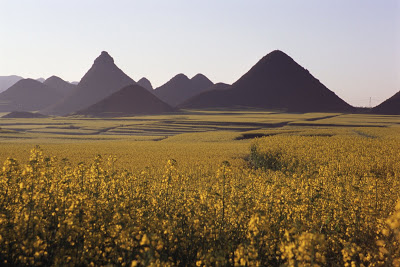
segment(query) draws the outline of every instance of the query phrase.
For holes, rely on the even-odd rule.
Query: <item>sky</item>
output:
[[[310,0],[245,0],[170,0],[166,1],[106,0],[0,0],[0,76],[13,75],[33,78],[58,76],[68,81],[79,81],[103,50],[109,52],[118,67],[136,81],[143,77],[149,78],[155,88],[162,85],[178,73],[185,73],[189,78],[201,72],[214,82],[234,83],[264,56],[275,49],[282,50],[310,72],[326,86],[350,104],[358,106],[375,106],[400,90],[400,0],[338,0],[332,1]]]

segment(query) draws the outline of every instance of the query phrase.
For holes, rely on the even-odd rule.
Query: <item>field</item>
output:
[[[0,119],[0,160],[5,163],[0,171],[0,262],[5,265],[37,265],[184,266],[188,265],[207,266],[375,266],[400,265],[400,116],[383,116],[360,114],[328,114],[316,113],[294,114],[253,110],[189,110],[168,115],[105,119],[77,117],[36,119]]]

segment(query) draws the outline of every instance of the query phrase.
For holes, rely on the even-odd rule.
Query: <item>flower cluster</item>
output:
[[[180,165],[179,161],[169,160],[164,168],[147,168],[136,172],[117,166],[117,158],[97,156],[91,163],[82,162],[75,164],[46,155],[38,148],[32,149],[30,159],[24,164],[10,158],[5,161],[0,173],[0,264],[24,266],[40,265],[51,266],[102,265],[131,266],[281,266],[322,266],[329,265],[364,266],[395,265],[400,263],[400,205],[397,201],[400,197],[400,145],[397,138],[373,138],[358,136],[314,136],[283,135],[260,138],[253,143],[248,164],[239,165],[226,162],[219,162],[197,173],[190,165]]]

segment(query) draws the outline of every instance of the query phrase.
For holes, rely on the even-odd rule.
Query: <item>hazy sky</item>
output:
[[[0,0],[0,75],[17,75],[36,78],[56,75],[68,81],[79,81],[102,50],[108,51],[120,68],[136,81],[145,75],[157,88],[178,73],[184,73],[190,77],[202,72],[214,82],[233,83],[260,59],[272,50],[281,49],[308,70],[320,81],[350,104],[368,106],[370,96],[374,106],[400,90],[400,0],[336,0],[332,1],[310,0],[297,1],[279,0],[201,0],[126,1],[80,0]]]

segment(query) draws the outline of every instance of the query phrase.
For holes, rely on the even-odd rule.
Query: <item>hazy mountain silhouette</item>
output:
[[[15,112],[11,112],[1,117],[4,118],[44,118],[48,116],[39,113],[35,113],[23,111],[13,111]]]
[[[78,85],[80,83],[77,81],[71,81],[73,82],[69,82],[74,85]]]
[[[0,94],[0,111],[34,111],[42,109],[62,99],[63,95],[59,93],[56,89],[50,87],[38,81],[31,79],[24,79],[19,81],[12,86],[8,89]]]
[[[207,78],[207,77],[200,73],[191,78],[192,85],[196,94],[200,93],[205,90],[214,85],[214,83]]]
[[[43,78],[39,78],[35,80],[38,81],[42,83],[46,80]]]
[[[55,89],[63,95],[65,96],[72,93],[75,89],[76,87],[77,86],[70,83],[69,83],[56,76],[51,76],[42,83],[44,84]]]
[[[131,84],[135,84],[135,82],[114,64],[114,60],[107,52],[103,51],[99,57],[95,59],[94,63],[87,73],[83,77],[73,92],[60,102],[42,111],[43,114],[65,115],[83,109],[92,105],[109,96],[113,93],[126,86]]]
[[[9,75],[11,76],[0,76],[0,93],[6,90],[20,80],[21,80],[24,78],[19,76],[13,75]]]
[[[150,91],[153,92],[153,87],[151,83],[147,78],[144,77],[140,79],[137,83],[137,84]]]
[[[376,114],[395,115],[400,115],[400,91],[394,95],[377,106],[372,109],[372,112]]]
[[[189,79],[186,75],[182,74],[178,74],[166,83],[155,90],[155,94],[162,100],[172,106],[177,106],[185,101],[190,98],[203,92],[208,88],[212,86],[213,84],[208,78],[201,74],[198,74],[191,79]]]
[[[290,57],[281,51],[275,50],[264,57],[244,75],[229,88],[225,90],[215,90],[206,92],[194,97],[181,106],[187,108],[230,107],[240,106],[273,109],[283,109],[293,112],[335,112],[352,111],[352,107],[327,88],[315,78],[305,69],[298,64]]]
[[[218,83],[217,83],[207,88],[205,91],[221,90],[224,90],[229,89],[231,85],[224,83],[220,83],[222,82]]]
[[[193,99],[196,99],[196,97],[201,95],[206,92],[215,91],[225,90],[230,89],[230,87],[231,85],[224,83],[220,83],[222,82],[214,84],[213,85],[204,90],[203,91],[203,92],[188,99],[179,105],[177,106],[182,107],[190,107]]]
[[[78,115],[87,115],[97,117],[105,117],[128,116],[133,115],[154,114],[158,114],[175,111],[171,106],[170,106],[159,99],[153,94],[146,89],[136,84],[134,85],[130,85],[123,88],[97,103],[89,107],[74,113]]]

